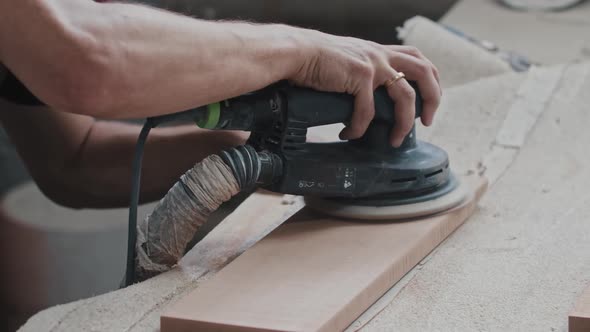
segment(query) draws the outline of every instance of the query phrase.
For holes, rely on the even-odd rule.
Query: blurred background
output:
[[[284,23],[292,25],[315,29],[334,34],[352,36],[376,41],[382,43],[396,43],[395,27],[414,15],[420,15],[437,20],[451,7],[455,0],[424,1],[400,0],[395,1],[387,0],[371,0],[359,1],[349,0],[329,1],[305,0],[286,1],[282,0],[252,0],[248,1],[232,0],[224,0],[220,1],[212,0],[197,1],[185,0],[165,0],[161,1],[149,1],[154,5],[206,19],[229,19],[248,20],[267,23]]]
[[[442,23],[475,38],[472,42],[492,51],[498,46],[513,51],[528,62],[551,64],[590,58],[590,42],[588,35],[590,24],[590,5],[576,0],[461,0],[366,0],[362,1],[346,0],[151,0],[144,3],[205,19],[226,19],[262,22],[278,22],[315,29],[335,34],[353,36],[389,44],[398,43],[396,28],[409,18],[420,15]],[[125,258],[127,211],[123,209],[113,210],[69,210],[56,205],[44,197],[33,183],[8,138],[0,126],[0,258],[2,266],[0,278],[0,331],[12,331],[37,311],[50,306],[96,295],[118,288],[123,275]],[[150,211],[150,206],[144,206],[140,211],[140,217]]]

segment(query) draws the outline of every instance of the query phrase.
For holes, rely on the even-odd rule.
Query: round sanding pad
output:
[[[329,200],[316,197],[305,197],[306,205],[315,210],[333,216],[351,219],[376,220],[396,220],[414,218],[431,215],[448,210],[460,204],[466,199],[468,191],[461,182],[457,187],[448,193],[433,200],[403,205],[387,206],[365,206],[346,204],[341,203],[333,200]]]

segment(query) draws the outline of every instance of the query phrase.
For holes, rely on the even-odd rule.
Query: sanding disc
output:
[[[333,216],[351,219],[374,220],[396,220],[414,218],[431,215],[448,210],[462,203],[467,197],[468,191],[461,182],[457,187],[448,193],[433,200],[402,205],[388,206],[367,206],[353,205],[331,200],[324,199],[316,197],[305,197],[306,205],[315,210]]]

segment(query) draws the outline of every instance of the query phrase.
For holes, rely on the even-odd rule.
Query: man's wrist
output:
[[[280,38],[284,41],[280,44],[285,48],[280,52],[285,65],[285,70],[283,74],[279,79],[282,80],[284,79],[289,80],[297,76],[301,70],[317,53],[317,48],[310,37],[312,36],[315,31],[291,26],[277,24],[267,28],[273,29],[280,33]]]

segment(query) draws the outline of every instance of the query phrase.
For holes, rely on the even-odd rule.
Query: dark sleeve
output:
[[[24,105],[37,106],[44,105],[44,103],[31,93],[10,71],[0,64],[0,98],[18,104]]]

